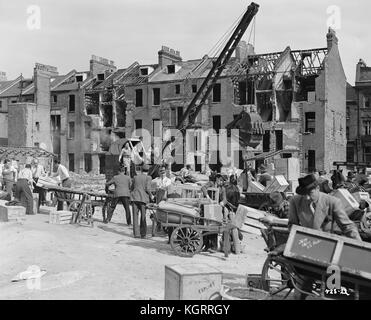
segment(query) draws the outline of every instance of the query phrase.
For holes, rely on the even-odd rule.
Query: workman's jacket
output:
[[[289,214],[289,226],[294,225],[300,225],[304,227],[331,233],[331,230],[338,231],[333,224],[335,222],[345,236],[356,239],[361,241],[360,235],[356,226],[349,218],[342,207],[341,201],[335,197],[322,193],[321,192],[319,198],[315,205],[314,214],[310,206],[312,201],[308,200],[306,196],[295,195],[290,201]]]

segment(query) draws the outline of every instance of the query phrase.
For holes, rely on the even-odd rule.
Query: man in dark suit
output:
[[[356,226],[349,218],[342,207],[340,200],[330,195],[321,192],[316,177],[312,174],[311,174],[299,179],[299,185],[296,190],[297,195],[296,195],[290,200],[289,215],[289,226],[296,225],[300,225],[304,227],[327,232],[333,232],[340,233],[339,230],[347,237],[362,241]],[[305,277],[302,288],[305,291],[310,291],[311,283],[310,278]],[[295,292],[295,298],[303,301],[306,297],[305,293]],[[336,222],[338,228],[336,231],[334,223]]]
[[[125,209],[127,225],[131,225],[131,220],[130,205],[129,207],[130,201],[131,179],[125,172],[125,167],[120,167],[120,173],[112,178],[106,185],[107,189],[110,185],[114,185],[115,187],[113,198],[108,209],[107,216],[105,223],[110,222],[114,211],[119,200],[123,205]]]
[[[140,169],[140,173],[133,177],[132,191],[131,195],[132,199],[133,215],[133,230],[135,238],[139,238],[139,233],[141,238],[145,238],[147,230],[146,215],[146,206],[150,201],[152,197],[151,190],[151,184],[152,178],[148,174],[149,169],[148,165],[144,164]],[[140,228],[138,222],[138,214],[140,210]]]

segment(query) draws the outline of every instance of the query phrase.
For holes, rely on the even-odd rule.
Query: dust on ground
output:
[[[0,223],[0,299],[126,299],[149,299],[160,300],[164,299],[165,265],[201,263],[208,264],[223,272],[223,284],[230,286],[245,286],[247,274],[259,274],[266,258],[265,243],[260,236],[244,233],[243,245],[244,253],[237,255],[231,253],[227,259],[222,252],[212,253],[200,253],[191,258],[179,257],[174,254],[165,236],[150,237],[151,220],[148,220],[149,239],[133,239],[132,228],[126,225],[122,207],[118,206],[110,224],[103,224],[99,213],[95,214],[96,219],[94,227],[71,225],[61,225],[49,224],[47,215],[40,214],[25,217],[24,221]],[[27,281],[11,282],[12,278],[20,272],[25,271],[30,265],[36,265],[48,272],[41,278],[39,287],[35,289]]]

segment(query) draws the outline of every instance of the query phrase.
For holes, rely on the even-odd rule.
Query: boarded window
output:
[[[282,130],[277,130],[275,131],[276,139],[276,150],[282,150],[283,148],[283,134]]]
[[[92,155],[87,153],[85,154],[84,155],[84,164],[85,172],[89,173],[90,172],[92,171]]]
[[[176,108],[171,108],[170,113],[170,125],[172,126],[176,126],[177,124],[177,112]]]
[[[268,130],[266,130],[263,136],[263,152],[269,152],[270,150],[270,131]]]
[[[176,85],[175,86],[175,92],[176,94],[180,94],[180,85],[178,84]]]
[[[305,115],[305,132],[310,133],[315,133],[315,112],[306,112]]]
[[[221,102],[221,85],[220,83],[216,83],[213,88],[213,102]]]
[[[56,103],[57,101],[57,95],[53,95],[53,102]]]
[[[218,114],[217,116],[213,116],[212,118],[213,122],[213,131],[214,129],[216,133],[219,133],[219,131],[221,128],[221,118]]]
[[[136,89],[136,107],[142,107],[143,105],[143,90],[141,89]]]
[[[141,119],[137,119],[136,121],[135,119],[135,128],[136,130],[141,129],[142,129],[142,120]]]
[[[69,122],[68,138],[70,139],[74,139],[75,135],[75,123],[73,122]]]
[[[68,154],[69,170],[70,171],[72,171],[72,173],[75,169],[74,162],[75,158],[74,160],[74,155],[75,154],[72,153]]]
[[[71,112],[75,112],[75,95],[69,95],[69,110],[67,111]]]
[[[157,106],[160,105],[160,88],[153,88],[153,105]]]

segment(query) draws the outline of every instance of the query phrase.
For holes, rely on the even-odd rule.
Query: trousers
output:
[[[133,202],[133,227],[134,237],[139,237],[139,233],[141,237],[145,237],[147,232],[146,213],[146,204],[142,202],[138,202],[137,201]],[[140,224],[139,226],[138,221],[139,211],[140,213]]]
[[[33,208],[33,196],[27,179],[18,179],[17,183],[16,184],[15,196],[22,204],[26,209],[26,214],[30,215],[34,215]]]
[[[129,203],[130,203],[130,197],[124,196],[122,197],[116,197],[111,200],[110,205],[107,212],[107,220],[108,222],[111,221],[113,213],[119,201],[120,202],[121,202],[125,210],[126,216],[126,220],[128,225],[131,225],[131,215]]]

